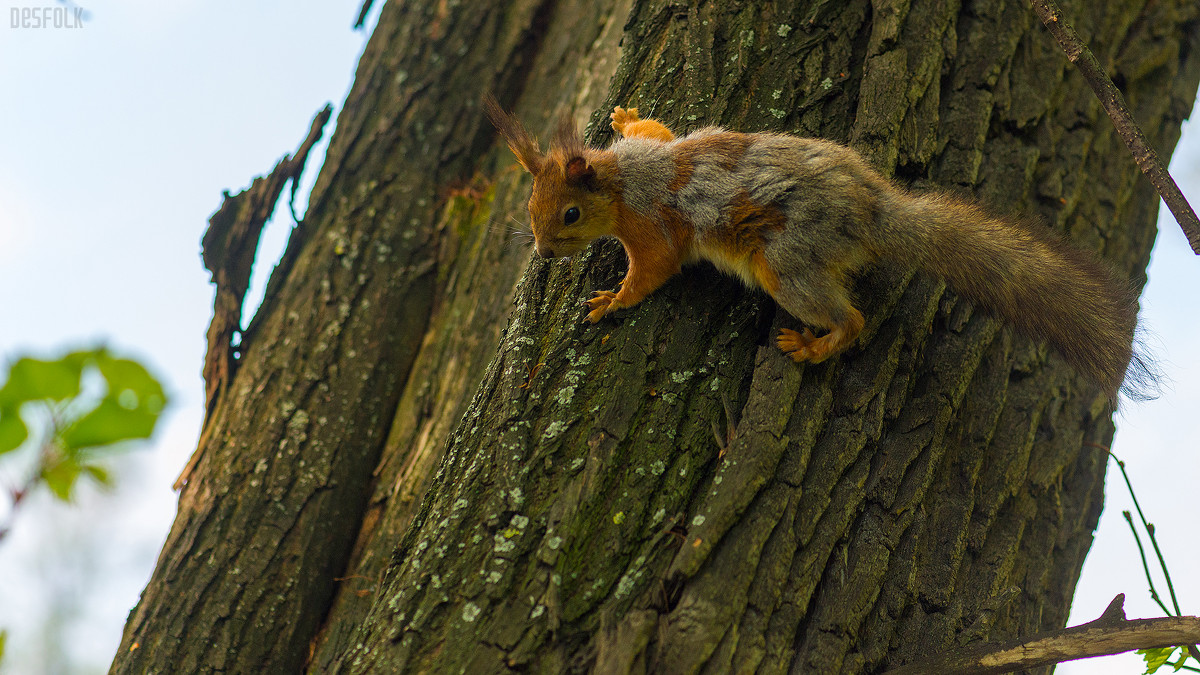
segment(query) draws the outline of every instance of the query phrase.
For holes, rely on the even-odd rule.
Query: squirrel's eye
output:
[[[573,206],[564,211],[564,224],[569,225],[579,220],[581,213],[578,207]]]

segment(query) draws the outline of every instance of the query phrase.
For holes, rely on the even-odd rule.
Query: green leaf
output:
[[[0,630],[0,663],[2,663],[4,652],[5,645],[7,638],[7,630]]]
[[[20,416],[17,408],[10,409],[0,409],[0,455],[9,452],[19,447],[28,437],[28,430]]]
[[[130,439],[147,438],[152,434],[161,409],[161,402],[153,413],[141,406],[131,409],[126,408],[114,397],[106,397],[91,411],[81,417],[63,431],[59,439],[61,446],[68,452],[88,447],[102,446]]]
[[[133,360],[114,358],[106,353],[100,353],[97,357],[96,364],[108,384],[109,392],[108,396],[115,399],[126,409],[142,409],[149,413],[158,414],[165,404],[166,398],[161,384],[140,364]]]
[[[41,472],[41,478],[56,497],[63,501],[69,501],[72,489],[82,470],[81,466],[71,458],[64,458],[44,467]]]
[[[1154,674],[1158,669],[1168,661],[1178,647],[1171,647],[1141,649],[1137,650],[1138,654],[1142,655],[1146,663],[1147,669],[1146,674]]]
[[[72,452],[82,448],[102,446],[126,440],[149,438],[167,401],[162,385],[140,364],[130,359],[114,358],[105,351],[95,354],[95,364],[107,383],[108,392],[95,408],[74,421],[60,434],[59,441],[65,451]]]
[[[89,476],[104,488],[112,485],[112,480],[108,470],[98,464],[83,464],[71,457],[62,457],[45,466],[41,470],[40,477],[55,496],[62,501],[70,501],[72,493],[81,476],[85,475]]]
[[[82,470],[92,477],[97,483],[103,487],[111,487],[113,483],[111,476],[107,469],[99,465],[93,464],[82,465]]]
[[[55,361],[48,361],[26,357],[20,358],[11,365],[7,379],[0,391],[0,408],[15,409],[25,402],[39,400],[61,401],[78,395],[80,391],[80,378],[86,353],[75,352]]]

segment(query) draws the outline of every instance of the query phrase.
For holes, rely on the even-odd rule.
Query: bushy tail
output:
[[[1137,314],[1136,297],[1129,285],[1118,280],[1095,256],[1071,245],[1053,234],[991,216],[977,206],[943,195],[914,195],[896,192],[881,200],[884,254],[942,276],[958,292],[1003,317],[1029,337],[1047,340],[1069,363],[1100,386],[1115,399],[1131,360]]]

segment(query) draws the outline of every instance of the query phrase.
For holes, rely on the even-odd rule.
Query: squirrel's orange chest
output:
[[[723,209],[724,216],[718,226],[697,232],[688,257],[693,260],[706,259],[723,272],[738,277],[748,286],[762,288],[770,292],[778,286],[778,278],[766,263],[763,252],[768,242],[787,226],[786,215],[775,205],[754,203],[745,192],[736,195]]]
[[[689,261],[707,260],[724,273],[738,277],[748,286],[755,287],[759,286],[751,265],[751,252],[732,250],[719,242],[696,240],[693,244],[690,251]]]

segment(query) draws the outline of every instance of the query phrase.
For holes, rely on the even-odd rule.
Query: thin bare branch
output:
[[[1193,251],[1200,256],[1200,220],[1155,152],[1148,143],[1143,133],[1131,114],[1121,93],[1105,72],[1093,53],[1069,24],[1062,19],[1061,11],[1053,0],[1031,0],[1031,7],[1061,46],[1070,62],[1074,63],[1093,90],[1112,121],[1118,133],[1122,137],[1139,167],[1152,183],[1171,211],[1183,230]]]
[[[1123,608],[1124,594],[1119,594],[1097,620],[1074,627],[1040,633],[1027,639],[984,645],[942,658],[909,664],[887,671],[885,675],[915,675],[929,673],[944,675],[987,675],[1012,672],[1072,660],[1120,653],[1140,649],[1193,644],[1200,640],[1200,618],[1190,616],[1132,620],[1126,620]]]

